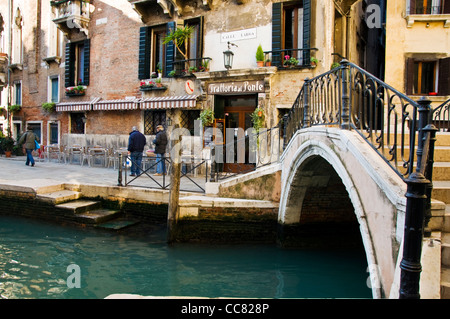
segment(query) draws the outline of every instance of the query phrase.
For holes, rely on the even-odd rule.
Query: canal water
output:
[[[0,215],[0,297],[13,299],[22,298],[76,299],[81,298],[104,298],[110,294],[123,293],[150,296],[177,296],[275,298],[372,298],[371,291],[367,286],[368,272],[364,253],[360,250],[310,250],[282,249],[275,245],[222,245],[184,244],[166,245],[165,227],[142,228],[126,233],[116,233],[87,228],[69,227],[33,220]]]

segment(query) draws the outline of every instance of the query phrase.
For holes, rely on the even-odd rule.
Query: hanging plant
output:
[[[13,104],[15,105],[12,105],[8,106],[8,108],[9,112],[14,113],[19,112],[21,108],[21,105]]]
[[[200,120],[202,122],[202,126],[205,127],[212,125],[214,122],[215,117],[214,116],[214,111],[210,109],[205,109],[200,113],[200,117],[197,119]]]
[[[47,102],[42,104],[42,108],[46,111],[49,112],[49,113],[54,111],[55,109],[56,103],[52,102]]]
[[[259,131],[259,129],[264,127],[265,119],[265,117],[264,110],[260,108],[256,108],[254,112],[251,115],[251,116],[253,127],[256,131]]]

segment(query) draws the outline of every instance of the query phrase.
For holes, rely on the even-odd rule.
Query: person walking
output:
[[[26,163],[25,163],[28,167],[31,162],[31,166],[33,167],[35,166],[35,162],[33,157],[32,152],[36,147],[36,143],[35,141],[39,142],[39,139],[30,126],[28,126],[26,131],[20,138],[18,142],[19,146],[20,145],[24,142],[24,147],[26,151]]]
[[[158,125],[157,128],[157,132],[154,140],[152,141],[155,145],[155,152],[157,159],[157,171],[155,175],[155,176],[159,176],[165,173],[165,157],[164,155],[166,151],[167,142],[167,138],[166,134],[162,125]]]
[[[146,144],[146,139],[144,135],[138,131],[137,126],[132,126],[132,132],[129,133],[128,149],[127,149],[131,159],[131,172],[130,176],[139,176],[141,173],[141,167],[144,147]]]

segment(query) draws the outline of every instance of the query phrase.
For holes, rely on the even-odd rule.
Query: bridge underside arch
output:
[[[327,247],[336,246],[362,246],[361,234],[354,207],[346,187],[336,171],[328,161],[319,155],[312,155],[303,161],[296,171],[289,185],[284,208],[284,220],[280,239],[285,245],[306,246],[315,246],[322,245]]]

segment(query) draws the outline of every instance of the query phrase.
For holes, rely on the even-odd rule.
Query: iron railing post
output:
[[[407,197],[403,244],[403,256],[400,265],[401,271],[399,299],[420,299],[419,287],[420,275],[422,269],[421,264],[421,258],[423,235],[424,220],[425,206],[427,198],[426,193],[426,188],[429,183],[425,178],[423,174],[419,172],[413,172],[406,181],[407,185],[406,199]]]
[[[215,177],[215,168],[216,170],[215,163],[215,148],[213,143],[211,143],[210,146],[210,150],[211,156],[210,154],[211,161],[210,178],[210,182],[216,182]]]
[[[283,152],[286,148],[287,144],[287,128],[289,119],[289,115],[287,114],[286,113],[283,117]]]
[[[123,160],[122,153],[119,153],[118,160],[118,186],[123,186],[122,181],[122,162]]]
[[[303,119],[303,127],[307,128],[308,126],[309,128],[311,124],[310,111],[310,81],[307,77],[304,81],[304,85],[303,98],[304,96],[303,103],[304,110]],[[298,127],[301,128],[303,128],[302,127]]]
[[[403,257],[400,266],[401,270],[400,293],[400,299],[419,299],[420,295],[419,291],[420,275],[422,269],[421,264],[421,257],[425,223],[425,216],[430,202],[431,188],[430,190],[431,181],[424,176],[424,172],[428,170],[427,166],[430,148],[430,143],[427,143],[427,130],[431,102],[424,98],[418,101],[419,105],[418,111],[419,115],[418,140],[416,171],[409,176],[406,181],[407,185],[407,189],[406,198],[407,198],[404,230]],[[415,134],[415,128],[413,128],[411,134]]]
[[[350,68],[349,61],[345,59],[341,61],[342,68],[341,71],[342,77],[341,75],[342,81],[342,102],[341,123],[341,128],[346,130],[350,130],[350,91],[349,74]]]

